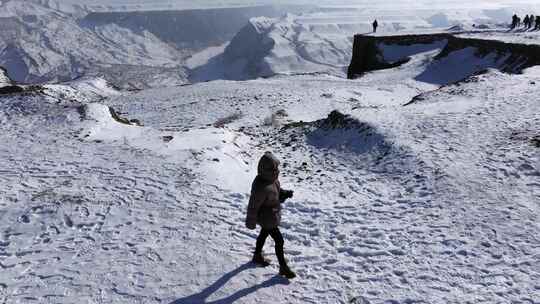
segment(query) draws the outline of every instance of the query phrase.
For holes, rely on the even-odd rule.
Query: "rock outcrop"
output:
[[[5,68],[1,67],[0,68],[0,96],[2,95],[6,95],[22,93],[26,91],[26,89],[22,87],[15,84],[10,77],[9,78],[8,72]],[[36,87],[29,87],[29,90],[32,90]]]
[[[401,65],[409,61],[411,55],[428,50],[440,48],[440,52],[435,58],[436,64],[445,61],[452,61],[451,56],[458,54],[463,58],[466,51],[469,57],[474,57],[478,60],[462,60],[463,64],[469,64],[474,62],[477,67],[471,68],[463,67],[466,72],[472,74],[483,68],[495,68],[508,73],[520,73],[523,69],[540,64],[540,46],[509,43],[493,40],[472,39],[456,37],[450,34],[428,34],[424,35],[412,35],[379,37],[356,35],[354,39],[353,54],[351,63],[348,69],[348,79],[354,79],[369,71],[391,68]],[[390,59],[386,58],[385,53],[388,49],[392,49],[393,53]],[[453,62],[460,62],[454,58]],[[445,73],[442,69],[439,73]]]

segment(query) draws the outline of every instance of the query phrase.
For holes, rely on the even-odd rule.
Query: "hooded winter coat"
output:
[[[271,152],[266,152],[261,158],[258,164],[258,174],[252,183],[251,194],[247,211],[246,223],[246,227],[250,229],[255,229],[257,223],[264,229],[270,230],[278,227],[281,219],[281,209],[280,194],[282,191],[278,178],[279,170],[279,161]]]

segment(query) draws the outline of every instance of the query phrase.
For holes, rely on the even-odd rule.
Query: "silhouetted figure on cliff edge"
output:
[[[521,18],[516,15],[515,14],[512,18],[512,24],[511,29],[513,29],[517,28],[521,26]]]
[[[378,26],[378,22],[379,21],[375,20],[372,25],[373,27],[373,33],[376,33],[377,31]]]
[[[525,30],[526,29],[530,27],[530,19],[529,15],[526,15],[523,21],[524,25]]]

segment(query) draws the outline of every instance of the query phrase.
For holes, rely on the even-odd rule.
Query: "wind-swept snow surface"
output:
[[[101,80],[45,86],[42,93],[0,96],[1,155],[0,173],[0,299],[8,303],[322,303],[537,303],[540,299],[539,204],[540,200],[539,105],[537,99],[540,74],[535,67],[518,76],[491,71],[456,84],[441,86],[417,80],[439,51],[426,50],[398,68],[373,72],[354,82],[331,76],[286,76],[240,82],[216,81],[188,86],[145,90],[135,93],[119,93]],[[286,240],[286,255],[299,278],[289,282],[277,276],[277,261],[267,268],[253,268],[249,263],[257,233],[243,227],[250,186],[259,156],[270,149],[282,159],[282,186],[295,190],[295,196],[284,205],[282,229]],[[95,87],[106,87],[106,93],[96,94]],[[270,240],[265,251],[273,258]],[[137,119],[143,126],[125,123]]]

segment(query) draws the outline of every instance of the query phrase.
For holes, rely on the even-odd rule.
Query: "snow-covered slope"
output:
[[[5,68],[0,67],[0,87],[3,87],[11,84],[12,82],[8,75],[7,70],[3,69]]]
[[[9,11],[16,11],[18,15],[0,19],[2,26],[0,30],[0,64],[7,69],[14,80],[25,82],[38,82],[46,80],[67,80],[75,78],[90,71],[96,74],[103,74],[110,65],[123,65],[125,70],[134,65],[141,67],[159,67],[168,68],[178,66],[183,53],[168,45],[146,31],[135,32],[112,24],[96,28],[91,31],[79,26],[75,17],[40,6],[20,1],[9,1],[0,7]],[[177,67],[176,83],[183,83],[182,70]],[[122,86],[130,82],[119,79],[112,79]],[[141,76],[152,77],[151,69]],[[27,12],[27,6],[33,9]]]
[[[289,15],[278,19],[272,19],[263,17],[251,19],[249,23],[237,34],[227,46],[222,54],[218,55],[205,65],[194,69],[191,76],[194,80],[229,79],[247,79],[260,77],[273,76],[279,74],[326,73],[344,75],[344,69],[350,60],[352,45],[351,38],[354,33],[366,26],[364,25],[351,26],[345,29],[337,25],[328,25],[327,32],[319,32],[314,28],[306,24],[299,23],[296,16]]]
[[[353,81],[326,75],[283,76],[240,82],[222,81],[120,94],[101,80],[81,78],[80,82],[45,86],[42,93],[0,96],[0,254],[0,300],[4,302],[75,303],[417,303],[538,302],[540,274],[538,267],[540,177],[538,84],[540,80],[539,68],[532,68],[517,76],[491,71],[458,84],[441,86],[416,79],[439,52],[426,49],[398,68],[373,72]],[[249,262],[257,233],[243,227],[250,183],[255,174],[258,159],[265,150],[273,150],[282,160],[281,185],[295,190],[294,198],[285,203],[282,224],[287,258],[299,277],[289,282],[276,275],[277,262],[267,268],[254,268]],[[119,123],[109,107],[126,120],[138,119],[144,127]],[[267,242],[266,254],[272,257],[272,242]]]

